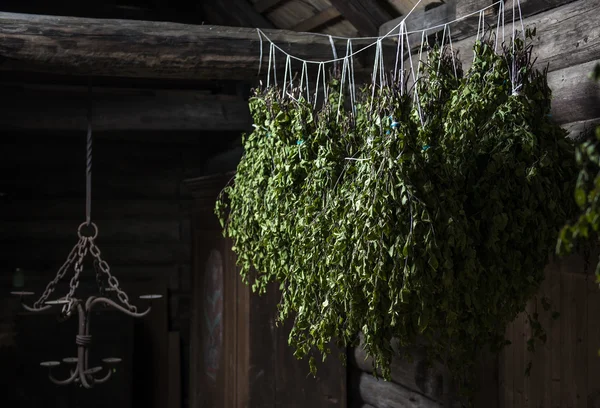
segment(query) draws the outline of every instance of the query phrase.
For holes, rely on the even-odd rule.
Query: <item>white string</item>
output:
[[[270,44],[269,57],[269,62],[267,76],[267,88],[271,87],[270,86],[271,70],[272,66],[273,54],[275,49],[273,43]]]
[[[290,58],[288,55],[286,58],[286,62],[284,74],[284,80],[282,90],[282,99],[285,95],[287,90],[286,85],[287,87],[288,69],[290,65]],[[290,80],[291,82],[291,77]]]
[[[348,62],[347,57],[343,62],[340,88],[338,102],[338,107],[336,121],[339,121],[340,109],[344,87],[347,65],[348,67]]]
[[[403,50],[403,47],[404,40],[403,37],[403,33],[404,25],[405,24],[401,23],[398,34],[396,57],[394,69],[394,75],[393,79],[395,84],[397,80],[398,65],[398,61],[400,57],[401,54],[403,60],[403,51],[401,53],[401,46]]]
[[[481,26],[483,13],[481,10],[479,13],[479,17],[477,31],[476,41],[480,39]]]
[[[257,32],[259,37],[259,43],[260,51],[259,64],[258,75],[260,75],[262,66],[263,54],[263,42],[261,33],[260,29],[257,28]]]
[[[424,122],[422,117],[422,113],[420,103],[420,98],[418,97],[418,93],[416,85],[417,78],[414,71],[413,66],[412,55],[409,51],[408,56],[409,54],[409,62],[411,67],[411,71],[413,79],[414,87],[414,93],[416,97],[416,101],[419,114],[420,122],[421,120],[421,125],[424,126]],[[410,44],[409,40],[408,33],[406,33],[406,37],[407,47],[410,51]]]
[[[436,73],[436,77],[439,73],[442,57],[445,41],[445,40],[447,25],[445,25],[444,28],[443,32],[442,41],[440,49],[440,53],[439,57],[437,70]]]
[[[374,99],[375,93],[377,74],[378,69],[379,65],[379,53],[381,48],[380,47],[380,40],[378,40],[377,43],[375,55],[374,64],[372,74],[372,99]]]
[[[380,69],[379,67],[380,77],[380,86],[384,86],[387,85],[387,74],[385,71],[384,63],[383,50],[383,46],[381,40],[379,43],[380,50],[379,55]]]
[[[523,40],[524,42],[526,39],[524,25],[523,20],[520,3],[520,0],[517,0],[517,4],[519,12],[519,19],[521,24]]]
[[[337,72],[337,61],[338,57],[333,38],[330,34],[329,36],[329,40],[332,48],[334,60],[333,59],[334,68],[334,72]]]
[[[377,45],[378,42],[391,36],[391,33],[395,31],[400,25],[404,23],[416,7],[422,0],[419,0],[408,14],[391,30],[385,35],[377,37],[350,37],[330,36],[333,38],[340,39],[363,40],[374,39],[375,41],[353,52],[352,57],[372,47]],[[482,12],[502,2],[504,0],[500,0],[477,11],[465,15],[449,22],[424,29],[411,31],[407,31],[406,34],[416,34],[421,33],[424,31],[434,30],[455,23]],[[331,63],[343,60],[343,58],[335,58],[331,60],[321,61],[311,60],[307,60],[300,58],[288,53],[280,47],[273,43],[273,41],[261,31],[262,35],[264,35],[265,39],[275,46],[275,48],[284,54],[295,60],[312,64]],[[329,37],[329,35],[321,34],[321,36]],[[320,35],[317,33],[311,33],[311,35]]]
[[[402,39],[402,49],[401,54],[402,52],[401,71],[401,95],[403,95],[404,91],[404,47],[404,36]],[[409,48],[409,52],[410,54],[410,50]]]
[[[353,52],[351,39],[347,39],[347,47],[349,51],[348,56],[350,64],[349,68],[350,70],[350,81],[351,101],[353,115],[355,113],[355,109],[356,95],[355,89],[354,68],[352,54]]]
[[[453,45],[452,43],[450,27],[448,25],[448,36],[451,53],[451,55],[453,66],[455,77],[455,78],[459,77],[457,75],[457,71],[455,57],[453,49]]]
[[[497,52],[498,42],[500,34],[500,26],[501,18],[503,15],[503,2],[501,2],[499,7],[498,14],[497,26],[495,40],[495,44],[494,48],[495,52]]]
[[[321,73],[321,68],[323,67],[324,69],[324,63],[320,64],[318,68],[318,72],[316,81],[314,99],[314,107],[316,108],[317,101],[318,97],[318,90],[320,77]]]
[[[417,78],[420,78],[421,72],[421,66],[423,62],[422,59],[422,54],[425,41],[426,37],[426,30],[422,32],[419,54],[419,61],[417,69]],[[416,91],[415,94],[413,98],[413,102],[417,100],[416,95]],[[415,83],[415,91],[416,89],[416,81]]]

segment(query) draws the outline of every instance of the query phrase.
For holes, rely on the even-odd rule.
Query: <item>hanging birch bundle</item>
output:
[[[274,88],[256,92],[250,103],[256,130],[244,138],[245,151],[234,181],[219,198],[216,209],[227,236],[232,238],[244,280],[253,277],[254,290],[264,291],[268,282],[281,283],[280,319],[295,319],[289,340],[299,358],[320,352],[325,359],[332,339],[343,347],[356,345],[359,332],[364,333],[364,347],[384,377],[389,377],[389,365],[393,355],[392,338],[402,346],[422,343],[431,358],[446,363],[459,383],[468,383],[477,352],[484,347],[500,348],[504,343],[503,328],[512,321],[538,289],[558,230],[574,211],[569,199],[573,179],[572,150],[562,129],[549,121],[550,95],[545,73],[532,69],[531,48],[517,38],[514,50],[506,48],[498,55],[489,42],[476,42],[474,63],[465,76],[448,50],[431,50],[413,94],[404,91],[402,82],[383,87],[365,87],[357,96],[352,110],[344,109],[344,96],[332,90],[339,88],[334,80],[324,107],[317,112],[303,97],[283,98]],[[543,338],[540,328],[533,333]]]

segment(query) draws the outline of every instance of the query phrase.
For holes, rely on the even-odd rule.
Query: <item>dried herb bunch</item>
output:
[[[279,307],[280,319],[295,319],[289,339],[298,357],[311,356],[311,371],[314,367],[314,355],[328,356],[332,339],[343,347],[355,345],[360,331],[364,334],[365,348],[385,377],[389,377],[393,338],[402,346],[423,343],[430,357],[446,364],[460,384],[468,384],[477,352],[486,346],[498,349],[504,345],[503,328],[512,321],[538,289],[548,257],[555,244],[557,232],[574,210],[570,198],[574,179],[573,150],[563,130],[548,119],[551,97],[545,74],[532,68],[531,48],[520,39],[498,54],[490,41],[476,42],[474,64],[463,76],[446,50],[432,49],[415,86],[418,98],[411,92],[401,93],[397,84],[385,87],[365,87],[358,95],[353,111],[344,108],[345,95],[337,94],[338,82],[333,78],[325,106],[316,112],[305,99],[282,98],[278,89],[257,90],[250,103],[256,129],[244,138],[245,154],[238,167],[234,183],[226,188],[215,206],[227,236],[232,238],[244,280],[252,280],[254,290],[263,292],[269,282],[278,281],[283,294]],[[512,75],[513,59],[519,62],[518,76]],[[518,77],[520,87],[516,93],[511,79]]]

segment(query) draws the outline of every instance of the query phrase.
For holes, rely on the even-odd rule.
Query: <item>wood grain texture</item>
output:
[[[390,14],[378,4],[377,0],[330,0],[331,4],[364,36],[377,36],[380,26],[391,19]]]
[[[359,374],[358,389],[361,400],[377,408],[413,407],[426,408],[438,408],[442,406],[439,402],[436,402],[397,384],[376,379],[375,377],[365,372]]]
[[[260,64],[260,38],[255,29],[203,25],[197,26],[171,23],[42,16],[7,13],[0,13],[0,70],[63,74],[168,79],[185,79],[194,80],[205,79],[252,80],[257,77]],[[279,30],[264,29],[264,33],[281,48],[299,58],[321,61],[330,59],[332,53],[330,41],[326,36]],[[262,66],[266,70],[269,60],[269,46],[264,40]],[[340,41],[336,46],[338,55],[345,53],[346,41]],[[280,56],[276,61],[278,69],[285,69],[285,59]],[[371,40],[356,40],[353,45],[358,48],[363,45],[370,44]]]
[[[292,29],[294,31],[304,32],[308,32],[316,29],[331,22],[341,16],[341,14],[336,8],[332,6],[322,10],[313,16],[296,24]]]
[[[425,357],[423,352],[416,349],[411,352],[413,360],[409,361],[398,358],[393,358],[391,365],[391,378],[392,382],[400,385],[414,392],[419,393],[426,397],[439,402],[443,401],[443,374],[441,370],[428,367]],[[368,373],[373,373],[373,360],[371,357],[367,358],[366,353],[363,348],[359,346],[353,349],[350,358],[350,362],[355,366],[361,370]]]
[[[93,130],[98,131],[245,131],[250,130],[252,121],[247,102],[229,97],[225,99],[197,92],[175,91],[135,91],[103,89],[91,95],[92,118]],[[4,107],[5,114],[0,116],[0,125],[6,129],[25,130],[75,131],[85,131],[87,127],[87,117],[90,98],[86,90],[74,87],[57,90],[49,89],[36,89],[14,86],[0,88],[0,93],[12,102]]]

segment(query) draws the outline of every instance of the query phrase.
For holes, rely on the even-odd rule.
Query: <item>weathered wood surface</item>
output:
[[[534,352],[529,351],[527,345],[531,330],[523,313],[506,330],[507,339],[513,342],[500,354],[500,407],[583,407],[596,407],[600,400],[600,388],[596,374],[600,372],[600,360],[597,353],[600,346],[600,333],[597,316],[600,295],[600,291],[593,275],[593,267],[598,258],[596,253],[592,253],[587,261],[583,256],[575,255],[550,262],[545,271],[546,277],[537,295],[527,306],[527,312],[538,312],[540,321],[546,331],[547,339],[546,343],[537,342]],[[551,311],[545,311],[542,305],[542,297],[548,297],[551,305]],[[532,363],[529,377],[524,373],[528,363]],[[555,310],[561,314],[557,320],[550,317]]]
[[[313,16],[302,21],[296,24],[292,29],[294,31],[307,32],[315,29],[331,22],[335,19],[341,17],[341,13],[334,7],[332,6],[322,10]]]
[[[357,29],[362,36],[377,36],[379,27],[385,22],[391,19],[392,16],[381,6],[377,0],[330,0],[331,4]]]
[[[600,117],[580,121],[572,122],[561,126],[569,133],[569,137],[575,140],[582,140],[591,135],[594,134],[596,128],[600,123]]]
[[[245,131],[251,128],[252,121],[247,102],[233,97],[222,97],[187,91],[164,91],[109,89],[96,89],[89,97],[87,89],[72,87],[58,89],[48,88],[35,88],[14,86],[0,88],[0,93],[9,103],[5,104],[0,120],[0,125],[6,129],[73,131],[87,129],[87,114],[91,99],[93,127],[95,131],[205,131],[209,130],[224,131]]]
[[[371,405],[376,408],[416,407],[423,408],[438,408],[442,406],[441,403],[432,400],[393,382],[387,382],[381,379],[377,379],[373,376],[365,372],[360,373],[355,373],[358,377],[357,381],[358,385],[358,392],[361,400],[365,403]]]
[[[553,120],[557,123],[562,124],[590,119],[600,117],[600,84],[591,79],[590,75],[597,61],[592,61],[552,71],[548,73],[548,84],[552,92],[552,105],[551,112]]]
[[[424,354],[417,349],[410,352],[414,360],[410,361],[404,359],[394,358],[391,364],[391,381],[408,389],[414,392],[419,393],[433,400],[439,401],[443,401],[443,372],[438,369],[428,367]],[[373,360],[370,356],[368,359],[363,348],[359,346],[353,349],[350,358],[351,363],[361,370],[368,373],[373,373]]]
[[[524,27],[537,28],[537,35],[534,42],[533,55],[539,68],[549,65],[549,70],[553,71],[586,63],[600,60],[600,0],[578,0],[542,13],[537,14],[523,20]],[[473,58],[473,47],[475,35],[463,40],[453,42],[454,51],[458,51],[464,68],[468,67]],[[512,24],[507,24],[508,30],[505,34],[505,39],[509,40]],[[573,24],[574,20],[578,24]],[[520,29],[520,23],[517,27]]]
[[[152,78],[157,79],[225,79],[252,80],[257,78],[260,62],[260,37],[255,29],[203,25],[198,26],[170,23],[43,16],[8,13],[0,13],[0,71],[26,71],[78,75]],[[320,61],[329,60],[332,56],[331,44],[326,36],[279,30],[264,29],[264,33],[282,49],[300,58]],[[269,47],[267,41],[263,41],[262,66],[266,71],[269,60]],[[337,41],[336,46],[338,55],[343,55],[346,48],[346,41]],[[276,63],[282,70],[285,66],[285,60],[280,53]],[[354,44],[355,48],[371,43],[371,40],[357,40]]]

